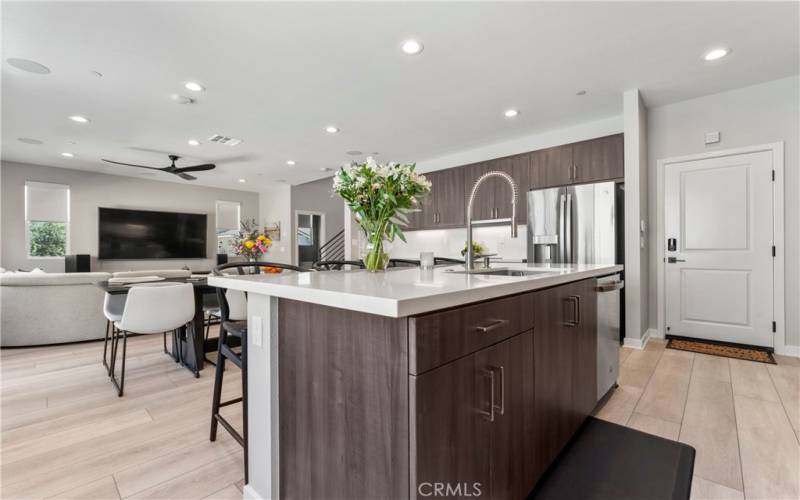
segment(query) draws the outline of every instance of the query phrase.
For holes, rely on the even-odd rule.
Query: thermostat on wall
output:
[[[714,132],[707,132],[705,135],[705,144],[712,144],[720,142],[720,134],[719,130]]]

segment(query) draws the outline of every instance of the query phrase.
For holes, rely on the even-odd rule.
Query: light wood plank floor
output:
[[[118,398],[101,365],[103,342],[32,348],[0,350],[0,401],[2,433],[0,437],[0,496],[4,499],[91,499],[158,498],[168,499],[241,498],[243,483],[243,456],[241,447],[220,427],[216,443],[209,442],[210,412],[214,367],[208,364],[198,379],[162,352],[161,335],[129,338],[124,397]],[[231,398],[241,394],[241,376],[238,368],[228,365],[222,398]],[[240,428],[241,404],[223,408],[223,414]]]
[[[605,404],[595,412],[597,417],[646,432],[689,444],[697,450],[692,495],[693,499],[800,499],[800,359],[776,356],[777,366],[665,349],[665,341],[652,338],[644,350],[622,349],[619,386]]]
[[[160,336],[130,338],[125,397],[118,399],[101,366],[102,342],[49,347],[0,350],[1,425],[0,448],[0,496],[5,499],[39,498],[86,499],[153,498],[175,499],[240,498],[243,477],[242,450],[223,429],[216,443],[208,442],[213,366],[204,370],[198,380],[162,353]],[[698,499],[750,498],[755,499],[800,498],[800,359],[779,357],[777,367],[664,349],[664,342],[655,338],[642,350],[622,349],[620,387],[597,413],[597,417],[690,444],[698,450],[692,496]],[[225,399],[240,394],[240,373],[233,366],[226,371]],[[223,409],[233,422],[241,422],[240,404]]]

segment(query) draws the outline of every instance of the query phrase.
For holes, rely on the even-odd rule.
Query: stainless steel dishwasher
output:
[[[625,286],[619,274],[596,278],[595,287],[597,294],[597,401],[603,398],[612,387],[616,384],[619,374],[620,326],[621,309],[620,298],[620,290]]]

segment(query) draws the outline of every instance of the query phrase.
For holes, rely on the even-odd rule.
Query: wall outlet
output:
[[[706,145],[710,144],[719,143],[720,141],[720,134],[719,130],[714,132],[709,132],[705,133],[705,143]]]
[[[251,316],[248,326],[248,336],[250,337],[252,345],[255,347],[261,347],[263,341],[262,322],[262,318],[259,316]]]

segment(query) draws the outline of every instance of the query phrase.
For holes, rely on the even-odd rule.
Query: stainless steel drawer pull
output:
[[[505,383],[504,368],[505,367],[501,366],[497,368],[493,368],[493,370],[499,370],[500,376],[500,399],[499,414],[504,416],[505,404]]]
[[[480,372],[489,379],[490,388],[489,409],[488,411],[482,410],[478,410],[489,422],[494,422],[495,418],[495,408],[496,406],[494,402],[495,398],[495,371],[492,369],[484,369]]]
[[[476,326],[476,330],[483,333],[486,333],[501,327],[509,323],[509,320],[503,319],[494,320],[489,324],[485,326]]]

